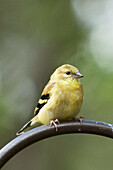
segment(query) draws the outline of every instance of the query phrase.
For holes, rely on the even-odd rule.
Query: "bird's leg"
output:
[[[56,120],[51,120],[50,122],[50,126],[54,126],[56,129],[57,132],[58,130],[58,126],[56,125],[60,123],[58,119],[54,119]]]
[[[84,118],[84,116],[80,116],[79,118],[74,117],[74,121],[80,121],[78,122],[82,123],[82,121]]]

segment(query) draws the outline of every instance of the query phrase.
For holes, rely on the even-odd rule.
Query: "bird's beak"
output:
[[[76,78],[80,78],[84,77],[80,72],[76,72],[75,76]]]

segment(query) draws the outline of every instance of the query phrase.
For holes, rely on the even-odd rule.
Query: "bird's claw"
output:
[[[84,116],[81,116],[78,118],[75,117],[74,120],[76,121],[80,121],[78,122],[82,123],[82,121],[84,118]]]
[[[51,120],[50,122],[50,126],[54,126],[56,129],[57,132],[58,130],[58,126],[56,125],[60,123],[58,119],[54,119],[56,120]]]

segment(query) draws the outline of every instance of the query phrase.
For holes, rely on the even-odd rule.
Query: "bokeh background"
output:
[[[16,132],[33,116],[33,112],[42,91],[50,76],[55,69],[59,66],[66,63],[71,64],[78,67],[84,78],[81,80],[85,90],[84,101],[79,117],[82,114],[86,119],[102,121],[113,123],[113,0],[101,0],[103,1],[94,0],[55,0],[36,0],[32,1],[28,0],[1,0],[0,3],[0,97],[0,146],[1,148],[15,137]],[[112,170],[113,166],[113,140],[95,135],[73,134],[54,137],[36,143],[25,149],[12,158],[3,168],[3,170],[32,170],[53,170],[61,169],[82,170],[100,170],[107,169]]]

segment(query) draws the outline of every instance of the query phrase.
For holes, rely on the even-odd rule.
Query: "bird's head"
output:
[[[59,80],[68,81],[75,80],[76,78],[76,80],[83,77],[83,75],[79,72],[77,68],[71,65],[67,64],[63,65],[57,68],[53,74],[52,73],[51,80]]]

